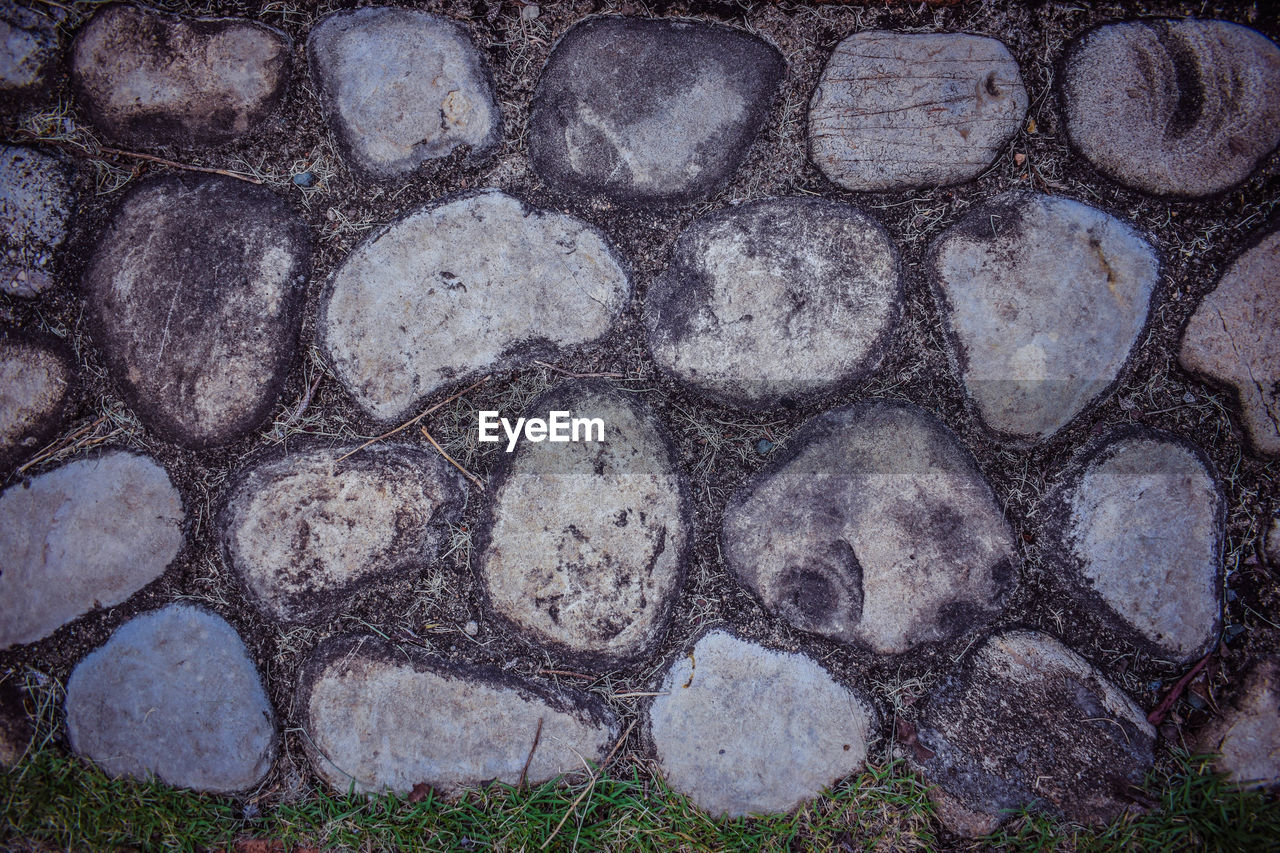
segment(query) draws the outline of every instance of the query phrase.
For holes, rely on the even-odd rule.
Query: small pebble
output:
[[[520,10],[520,18],[524,21],[532,21],[537,19],[540,14],[540,9],[538,5],[533,3],[522,6]]]
[[[1194,393],[1187,391],[1183,396],[1183,402],[1187,404],[1193,404],[1196,399]]]
[[[470,637],[474,637],[478,635],[478,625],[474,620],[470,620],[465,623],[463,629],[465,634]]]
[[[294,184],[302,188],[312,188],[316,183],[316,176],[312,173],[308,171],[293,175],[292,179]]]
[[[768,454],[775,446],[772,442],[766,439],[760,439],[756,446],[757,451],[761,456]]]

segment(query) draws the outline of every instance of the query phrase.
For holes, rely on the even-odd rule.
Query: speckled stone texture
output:
[[[426,161],[445,157],[461,145],[469,148],[472,161],[486,155],[501,141],[502,123],[489,67],[462,25],[443,16],[414,10],[377,7],[340,11],[326,17],[311,30],[306,47],[312,76],[317,84],[333,133],[352,163],[371,178],[386,179],[406,175]]]
[[[1199,735],[1198,746],[1201,751],[1220,755],[1214,766],[1237,784],[1248,786],[1269,786],[1280,784],[1280,658],[1270,656],[1253,661],[1236,681],[1230,701]]]
[[[18,146],[0,146],[0,291],[13,296],[36,297],[55,283],[58,255],[66,237],[75,199],[71,171],[61,159],[33,148]]]
[[[625,205],[683,204],[707,198],[727,182],[744,159],[764,120],[785,71],[785,62],[777,48],[742,30],[699,22],[652,20],[615,16],[585,18],[560,38],[543,70],[534,94],[529,127],[529,150],[535,171],[552,189],[578,196],[605,199]]]
[[[882,191],[953,184],[971,180],[983,171],[1018,129],[1029,99],[1016,61],[1002,42],[995,39],[962,33],[907,34],[882,31],[857,32],[841,41],[828,61],[809,104],[808,127],[811,159],[830,181],[855,191]]]
[[[0,471],[9,468],[35,453],[54,435],[66,416],[71,392],[76,380],[74,359],[70,349],[63,340],[52,335],[0,327]]]
[[[17,109],[31,104],[46,95],[60,54],[57,23],[63,13],[53,5],[43,8],[38,5],[29,7],[7,2],[0,6],[0,109]]]

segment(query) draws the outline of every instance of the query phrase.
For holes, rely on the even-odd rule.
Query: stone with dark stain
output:
[[[335,637],[319,646],[303,667],[296,700],[307,754],[316,773],[336,792],[408,794],[422,784],[449,796],[492,782],[537,784],[585,769],[583,762],[601,763],[619,734],[615,715],[594,695],[525,680],[488,667],[453,664],[418,648],[394,646],[372,636]]]
[[[0,4],[0,111],[10,113],[31,105],[47,95],[60,54],[57,24],[64,14],[51,3],[47,8],[22,6],[14,2]]]
[[[445,157],[460,146],[466,146],[473,163],[488,154],[501,142],[502,124],[491,73],[464,26],[441,15],[415,10],[375,7],[334,12],[312,28],[307,44],[309,64],[336,139],[356,167],[371,177],[385,179],[406,175],[428,160]]]
[[[1215,767],[1233,782],[1243,786],[1274,786],[1280,783],[1280,659],[1272,655],[1253,660],[1239,677],[1234,677],[1229,699],[1196,739],[1198,751],[1218,755]]]
[[[762,409],[822,392],[865,376],[881,359],[902,312],[902,286],[896,249],[882,226],[854,206],[819,199],[785,198],[751,203],[696,220],[678,237],[665,272],[650,286],[645,299],[644,314],[649,350],[660,367],[703,393],[742,406]]]
[[[948,640],[981,626],[998,614],[1015,581],[1017,556],[1012,534],[983,475],[958,439],[937,418],[914,406],[875,399],[832,411],[807,422],[767,466],[729,500],[721,535],[725,563],[769,610],[800,629],[890,654],[905,652],[923,643]]]
[[[245,583],[261,609],[278,620],[292,622],[314,619],[338,607],[355,588],[383,579],[414,575],[430,565],[447,539],[449,526],[460,519],[466,491],[460,475],[436,452],[405,445],[380,444],[346,455],[356,447],[312,447],[266,458],[241,474],[219,516],[219,538],[227,560]]]
[[[1267,456],[1280,456],[1280,230],[1268,231],[1234,261],[1214,290],[1205,297],[1190,320],[1183,334],[1179,360],[1186,369],[1233,390],[1240,421],[1254,451]]]
[[[845,188],[860,191],[885,191],[959,183],[978,177],[1018,129],[1029,101],[1017,62],[1002,41],[964,33],[900,33],[865,30],[841,40],[826,65],[809,104],[808,132],[811,158],[827,178]]]
[[[305,282],[311,265],[308,230],[287,205],[268,189],[223,177],[166,176],[144,182],[127,195],[102,233],[83,277],[91,329],[127,401],[151,429],[184,446],[200,448],[226,444],[259,426],[275,403],[296,350]]]
[[[747,150],[761,128],[786,68],[779,50],[757,37],[736,29],[699,22],[600,16],[580,21],[557,42],[534,91],[528,143],[535,172],[554,189],[582,197],[607,199],[624,205],[685,204],[708,197],[726,183],[745,158]]]
[[[1264,157],[1280,143],[1280,47],[1256,30],[1221,20],[1149,19],[1101,26],[1085,34],[1068,48],[1061,83],[1069,139],[1090,163],[1107,176],[1136,189],[1161,196],[1194,197],[1218,193],[1245,180]]]
[[[36,297],[50,287],[55,281],[61,247],[67,238],[75,197],[71,171],[59,158],[33,148],[17,146],[0,146],[0,292],[21,297]]]
[[[673,602],[681,586],[689,538],[688,490],[663,427],[639,399],[600,382],[578,381],[558,387],[532,400],[521,416],[545,418],[554,410],[570,412],[572,417],[603,419],[605,441],[521,442],[513,453],[500,455],[492,477],[491,504],[478,541],[479,571],[489,606],[520,634],[592,667],[635,658],[652,649],[665,633]]]
[[[48,334],[0,328],[0,470],[7,469],[39,450],[57,431],[66,417],[72,388],[75,382],[75,362],[70,349],[62,339]]]
[[[71,82],[82,107],[99,133],[110,142],[132,147],[210,147],[234,141],[258,129],[283,98],[290,79],[291,43],[281,31],[243,19],[182,17],[114,3],[103,8],[79,31],[70,51]]]
[[[1126,366],[1146,324],[1159,280],[1159,261],[1150,244],[1132,226],[1104,212],[1069,199],[1030,193],[1009,193],[977,207],[939,237],[929,251],[927,266],[950,341],[953,361],[974,410],[988,428],[1007,440],[1030,442],[1046,440],[1109,392]]]
[[[1225,500],[1211,463],[1197,447],[1173,435],[1132,426],[1106,436],[1069,466],[1045,501],[1045,529],[1041,536],[1045,567],[1062,579],[1083,607],[1096,611],[1105,623],[1156,658],[1188,662],[1202,656],[1216,643],[1221,623],[1221,567],[1225,530]]]
[[[917,733],[907,758],[925,780],[944,826],[962,836],[977,837],[994,831],[1011,813],[1027,807],[1086,825],[1103,824],[1121,816],[1136,803],[1130,792],[1140,788],[1153,762],[1155,732],[1138,706],[1085,660],[1048,635],[1027,631],[1014,631],[992,637],[967,660],[959,672],[946,678],[914,713]]]

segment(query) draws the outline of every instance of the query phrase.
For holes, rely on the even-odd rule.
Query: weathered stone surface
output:
[[[115,606],[161,575],[184,544],[182,499],[160,465],[146,457],[115,450],[95,458],[76,460],[32,479],[29,484],[17,483],[0,494],[0,614],[0,649],[41,639],[69,621],[95,608]]]
[[[65,239],[74,199],[69,171],[60,160],[32,148],[0,145],[0,291],[15,296],[34,297],[53,284],[54,258]]]
[[[372,446],[340,460],[354,447],[316,447],[268,458],[244,473],[233,487],[219,518],[219,538],[228,560],[265,611],[281,621],[299,621],[317,617],[338,604],[357,587],[387,577],[418,572],[435,558],[448,533],[448,524],[460,520],[466,490],[460,476],[437,453],[403,445],[385,444]]]
[[[517,784],[528,761],[527,781],[535,784],[583,769],[583,761],[600,763],[618,736],[618,722],[604,704],[589,694],[528,682],[491,668],[454,666],[415,648],[397,649],[371,636],[340,638],[321,644],[305,667],[298,695],[309,758],[317,773],[337,791],[409,793],[419,783],[449,794],[494,781]]]
[[[701,391],[743,406],[768,406],[854,380],[876,366],[901,315],[902,289],[896,250],[884,228],[853,206],[818,199],[792,198],[755,202],[694,221],[677,239],[667,270],[649,288],[644,306],[649,349],[660,367]]]
[[[788,812],[839,779],[862,768],[876,715],[873,707],[862,695],[835,682],[824,668],[806,655],[773,651],[717,630],[704,635],[686,656],[676,659],[665,675],[648,713],[647,723],[661,771],[671,785],[714,816],[735,816]]]
[[[71,79],[77,98],[97,130],[107,139],[122,145],[149,147],[157,146],[204,147],[227,143],[257,129],[282,99],[289,82],[291,47],[288,37],[279,31],[247,20],[181,17],[114,3],[98,11],[76,37],[69,58]]]
[[[67,685],[66,714],[69,739],[73,750],[92,759],[112,776],[155,777],[168,784],[212,792],[240,791],[256,785],[268,772],[276,749],[274,714],[257,671],[239,635],[223,618],[187,604],[173,604],[135,617],[115,631],[107,643],[84,658],[73,671]]]
[[[1126,794],[1130,786],[1140,786],[1153,761],[1155,733],[1141,709],[1082,658],[1051,637],[1036,632],[1016,631],[990,638],[965,664],[962,671],[942,682],[919,710],[917,740],[907,756],[929,784],[941,821],[958,835],[974,837],[992,832],[1012,812],[1030,805],[1075,822],[1093,825],[1107,822],[1121,815],[1133,802]]]
[[[407,174],[430,159],[442,158],[460,146],[469,146],[472,160],[489,153],[501,140],[501,119],[488,66],[463,26],[441,15],[411,10],[377,7],[335,12],[324,19],[309,33],[307,48],[310,67],[335,136],[354,165],[374,178],[390,178]]]
[[[224,444],[255,428],[270,413],[295,352],[311,249],[306,228],[285,203],[267,189],[224,177],[192,178],[165,176],[142,183],[124,199],[100,239],[83,278],[92,330],[126,398],[148,426],[172,440],[193,448]]]
[[[25,709],[24,692],[12,676],[0,682],[0,768],[10,768],[18,763],[26,753],[33,739],[34,731]]]
[[[1233,699],[1199,736],[1199,750],[1220,755],[1215,767],[1240,785],[1280,785],[1280,659],[1269,657],[1254,661],[1238,681]]]
[[[1101,26],[1085,34],[1068,49],[1062,86],[1069,138],[1095,168],[1117,181],[1152,194],[1191,197],[1217,193],[1245,179],[1280,140],[1280,48],[1259,32],[1227,21],[1150,19]]]
[[[6,469],[36,451],[56,433],[66,415],[69,394],[74,378],[74,362],[67,346],[55,336],[0,328],[0,470]]]
[[[699,22],[654,20],[604,15],[581,21],[558,40],[535,89],[529,128],[530,154],[536,173],[554,189],[587,197],[602,197],[627,205],[688,203],[710,196],[734,174],[763,123],[786,66],[779,50],[747,32]]]
[[[867,30],[841,40],[825,67],[809,106],[809,141],[811,158],[828,179],[851,190],[879,191],[960,183],[977,177],[1016,132],[1027,109],[1028,97],[1017,63],[1003,43],[995,39],[962,33],[908,34]]]
[[[1185,368],[1234,389],[1246,435],[1256,452],[1271,456],[1280,455],[1280,231],[1271,231],[1234,261],[1215,289],[1203,299],[1184,331],[1179,360]]]
[[[1012,192],[975,209],[933,243],[928,262],[958,371],[976,412],[992,431],[1035,442],[1051,436],[1112,387],[1144,328],[1158,280],[1159,261],[1150,245],[1129,225],[1101,211],[1064,198]]]
[[[687,484],[675,465],[674,452],[661,424],[638,399],[599,382],[570,382],[532,400],[522,416],[546,418],[550,411],[567,411],[574,417],[603,419],[604,441],[520,443],[513,453],[500,456],[493,473],[489,513],[478,539],[479,571],[490,606],[521,633],[589,664],[630,659],[652,648],[665,631],[673,601],[681,586],[689,536]]]
[[[1195,446],[1172,435],[1135,427],[1112,433],[1067,469],[1060,483],[1046,499],[1046,528],[1042,536],[1045,563],[1114,628],[1161,659],[1190,660],[1202,656],[1216,641],[1220,626],[1220,578],[1226,505],[1211,464]]]
[[[995,617],[1015,582],[1016,553],[1012,534],[982,473],[956,437],[937,418],[911,405],[875,400],[831,411],[810,421],[790,439],[786,448],[728,501],[722,534],[722,549],[727,565],[770,611],[801,629],[867,647],[879,653],[902,653],[922,643],[950,639]]]
[[[336,270],[323,306],[319,329],[336,375],[359,404],[380,421],[402,420],[422,397],[477,370],[512,365],[527,355],[583,343],[604,335],[630,296],[630,279],[602,232],[570,216],[534,209],[494,189],[419,209],[367,239]]]
[[[59,48],[56,23],[52,16],[57,10],[50,6],[47,14],[42,14],[35,9],[9,2],[0,6],[0,108],[11,109],[21,106],[38,97],[48,89],[51,74],[59,56]]]

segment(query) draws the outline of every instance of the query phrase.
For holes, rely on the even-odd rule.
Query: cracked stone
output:
[[[950,640],[995,618],[1016,581],[1017,555],[1011,531],[984,476],[958,439],[934,416],[911,405],[884,401],[866,401],[817,416],[802,427],[756,476],[728,501],[721,540],[726,564],[770,611],[798,628],[888,654],[902,653],[923,643]]]
[[[111,451],[94,458],[79,459],[6,489],[0,496],[0,608],[0,649],[42,639],[64,624],[93,609],[118,605],[162,574],[184,544],[182,500],[162,466],[149,458],[124,451]]]
[[[684,657],[677,658],[666,672],[645,718],[662,774],[673,788],[689,797],[699,807],[718,817],[789,812],[833,783],[861,769],[866,761],[868,739],[876,723],[875,709],[863,695],[841,685],[816,661],[806,655],[774,651],[717,630],[705,634]]]
[[[66,238],[74,200],[70,171],[61,160],[32,148],[16,146],[0,146],[0,292],[14,296],[35,297],[54,283],[54,259]]]
[[[1280,457],[1280,231],[1270,231],[1234,261],[1215,289],[1203,299],[1184,331],[1179,359],[1184,368],[1234,390],[1239,419],[1252,447],[1260,454]]]
[[[99,10],[77,36],[69,54],[71,81],[78,100],[96,129],[109,141],[126,146],[212,147],[233,141],[258,129],[284,97],[290,78],[291,44],[285,33],[244,19],[182,17],[115,3]]]
[[[310,67],[336,139],[356,166],[374,178],[392,178],[408,174],[428,160],[445,157],[461,145],[469,148],[471,161],[480,160],[501,142],[502,124],[490,69],[463,26],[443,16],[424,12],[389,8],[366,8],[336,12],[323,19],[311,32],[307,44]]]
[[[1159,262],[1152,247],[1132,226],[1101,211],[1068,199],[1029,193],[1009,193],[976,208],[941,235],[930,249],[928,264],[955,363],[975,412],[989,429],[1015,440],[1036,441],[1046,440],[1112,389],[1145,327],[1159,276]]]
[[[618,736],[618,722],[610,710],[594,695],[524,680],[489,667],[454,665],[414,647],[397,648],[372,636],[336,638],[320,645],[306,665],[298,694],[307,753],[314,769],[337,793],[394,791],[404,796],[421,783],[447,794],[497,781],[512,785],[520,783],[527,762],[527,781],[534,784],[583,770],[583,760],[600,764]]]
[[[108,641],[77,664],[67,683],[66,712],[68,736],[73,750],[97,763],[109,776],[155,777],[166,784],[217,793],[243,791],[258,785],[270,768],[277,747],[274,714],[257,671],[239,634],[221,617],[187,604],[173,604],[135,617],[115,631]]]
[[[1195,197],[1219,193],[1244,180],[1280,141],[1280,47],[1257,31],[1227,21],[1152,19],[1104,25],[1088,32],[1068,48],[1061,85],[1068,134],[1075,147],[1098,171],[1128,186],[1160,196]]]
[[[1029,101],[1017,62],[1002,41],[963,33],[917,34],[870,31],[853,34],[839,43],[826,65],[810,102],[808,131],[811,158],[829,180],[854,191],[883,191],[954,184],[977,178],[1018,130]]]
[[[168,439],[195,449],[226,444],[259,426],[276,402],[296,349],[311,253],[307,228],[286,204],[269,190],[225,177],[164,176],[141,183],[125,197],[102,234],[83,277],[91,330],[127,400],[146,425]]]
[[[362,242],[335,271],[321,310],[320,334],[336,376],[360,406],[381,422],[402,421],[431,392],[483,370],[502,369],[604,336],[630,297],[631,285],[627,271],[601,231],[571,216],[534,209],[500,191],[488,190],[414,211]]]
[[[992,637],[967,660],[958,674],[948,677],[916,711],[918,729],[908,760],[927,782],[941,822],[961,836],[975,837],[992,832],[1012,813],[1029,806],[1086,826],[1104,824],[1124,814],[1131,807],[1130,786],[1139,788],[1152,765],[1155,734],[1143,711],[1085,660],[1048,635],[1027,631],[1015,631]]]
[[[376,445],[342,458],[354,447],[317,447],[265,459],[240,476],[219,518],[219,537],[227,558],[264,611],[285,623],[314,619],[341,605],[357,588],[384,579],[416,575],[435,560],[452,524],[459,521],[466,495],[461,476],[437,454],[405,445]]]
[[[649,288],[644,307],[648,346],[658,366],[700,391],[739,405],[765,407],[827,390],[864,376],[878,364],[902,312],[902,290],[897,252],[884,228],[853,206],[819,199],[791,198],[754,202],[696,220],[678,237],[666,270]]]
[[[47,14],[13,3],[5,3],[0,9],[0,110],[14,111],[42,97],[50,87],[50,78],[60,57],[56,18],[60,18],[59,10],[51,7]]]
[[[631,17],[599,16],[581,21],[561,37],[544,67],[533,97],[529,129],[530,156],[537,175],[555,190],[590,198],[601,197],[624,205],[683,204],[707,198],[731,179],[762,126],[785,71],[785,60],[775,47],[747,32],[702,22],[646,20]]]
[[[1157,658],[1190,661],[1203,656],[1216,642],[1221,623],[1220,570],[1225,530],[1225,500],[1211,464],[1198,448],[1170,434],[1133,426],[1106,437],[1069,467],[1045,503],[1048,520],[1043,536],[1045,565],[1064,579],[1087,608],[1097,610],[1104,621]]]
[[[1270,786],[1280,783],[1280,659],[1267,657],[1252,662],[1237,682],[1231,702],[1208,725],[1198,738],[1199,751],[1219,755],[1214,766],[1236,783],[1245,786]]]
[[[512,454],[501,454],[492,476],[490,512],[478,538],[479,574],[490,606],[519,632],[588,666],[613,664],[651,650],[665,633],[674,601],[682,582],[689,537],[687,484],[675,464],[675,456],[665,430],[646,405],[604,383],[579,381],[562,385],[533,400],[522,415],[546,418],[549,411],[568,411],[573,417],[600,418],[604,425],[604,441],[520,443]]]
[[[0,470],[7,469],[38,450],[55,435],[67,415],[70,391],[75,379],[75,363],[70,350],[62,340],[51,335],[0,328]]]

